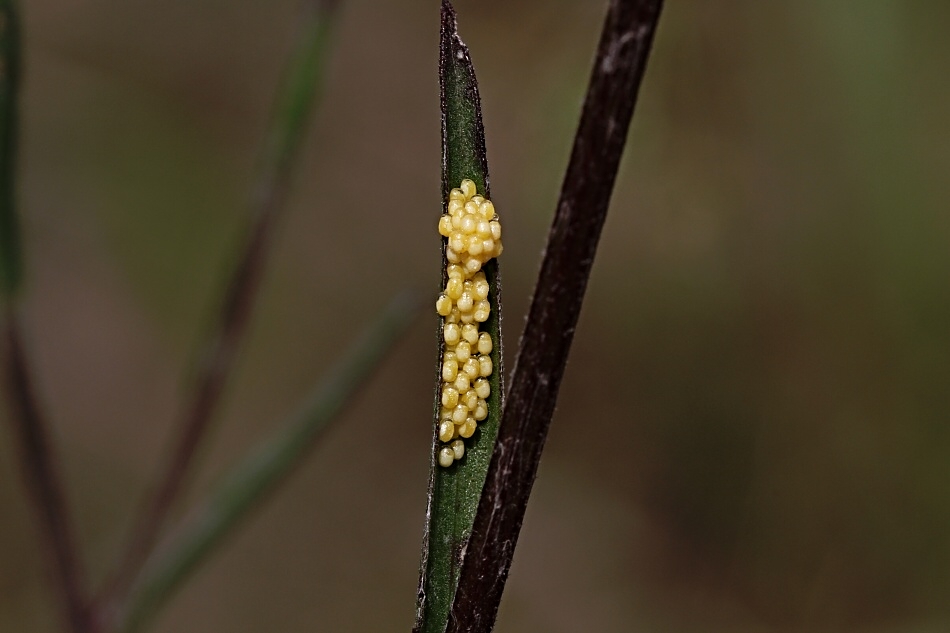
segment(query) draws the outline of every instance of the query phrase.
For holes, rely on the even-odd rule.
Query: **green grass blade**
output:
[[[440,372],[443,344],[440,334],[437,366],[426,529],[423,544],[421,571],[414,631],[421,633],[440,633],[445,630],[457,583],[464,547],[471,534],[471,529],[498,429],[504,392],[501,334],[501,283],[497,260],[492,260],[483,267],[490,285],[491,316],[484,326],[495,343],[491,356],[495,370],[490,377],[491,395],[488,401],[489,413],[474,436],[467,441],[465,458],[448,468],[439,467],[435,458],[439,443],[436,430],[439,414]],[[441,11],[440,69],[443,157],[442,175],[443,213],[446,209],[448,192],[465,178],[473,180],[480,194],[490,198],[488,167],[478,88],[468,49],[458,35],[456,15],[450,3],[444,0]],[[443,244],[442,271],[444,288],[446,263]],[[438,235],[433,221],[433,239]]]
[[[16,208],[16,171],[18,120],[18,95],[20,75],[20,35],[18,11],[15,0],[0,0],[0,291],[5,299],[11,299],[19,287],[22,274],[20,228]]]
[[[193,385],[178,423],[179,431],[150,495],[134,520],[129,540],[111,577],[104,583],[97,600],[104,611],[113,612],[124,601],[130,586],[157,542],[176,502],[187,483],[194,465],[194,456],[207,439],[226,389],[250,322],[273,245],[273,234],[285,208],[300,147],[306,136],[307,125],[322,86],[337,18],[338,0],[302,0],[302,10],[293,49],[277,93],[274,115],[269,127],[250,206],[250,220],[230,272],[223,298],[193,361]]]
[[[295,160],[301,143],[305,140],[305,131],[315,102],[319,97],[327,67],[328,53],[338,18],[339,0],[305,0],[303,17],[297,43],[283,81],[284,89],[279,94],[264,156],[265,183],[268,179],[278,180],[281,175],[289,172],[288,164]]]
[[[266,498],[292,469],[301,462],[322,432],[357,392],[386,353],[405,331],[417,312],[416,301],[406,293],[396,298],[353,346],[324,382],[275,436],[250,453],[194,511],[166,547],[162,547],[149,561],[134,589],[128,605],[121,617],[123,633],[140,630],[159,609],[206,559],[247,513]]]

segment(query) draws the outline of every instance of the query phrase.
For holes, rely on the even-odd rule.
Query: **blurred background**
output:
[[[943,631],[950,627],[950,119],[950,3],[940,2],[809,0],[793,3],[669,0],[663,16],[545,454],[498,622],[498,632]],[[299,13],[297,0],[36,0],[24,2],[26,55],[21,186],[29,269],[28,336],[41,391],[50,411],[88,566],[98,580],[117,555],[131,518],[167,444],[193,345],[207,322],[238,235],[269,109]],[[345,1],[324,100],[314,119],[247,346],[189,500],[198,499],[231,463],[272,431],[394,293],[408,285],[435,299],[439,280],[438,2]],[[157,632],[406,631],[411,627],[425,507],[436,314],[426,312],[302,469],[229,540],[155,623]],[[481,84],[494,200],[505,221],[505,337],[510,368],[575,126],[606,2],[590,0],[457,0],[461,32],[470,47]],[[58,622],[7,424],[0,427],[0,631],[57,632]]]

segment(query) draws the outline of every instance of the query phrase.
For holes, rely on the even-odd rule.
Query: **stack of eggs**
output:
[[[480,324],[488,320],[491,310],[489,299],[489,283],[481,269],[484,264],[502,253],[501,230],[492,202],[477,194],[474,182],[467,179],[450,192],[447,211],[440,219],[439,231],[448,241],[446,251],[448,281],[436,304],[437,311],[443,318],[443,336],[445,344],[442,365],[441,411],[438,433],[442,444],[438,456],[439,465],[447,467],[463,457],[465,450],[464,438],[471,437],[482,420],[488,416],[487,400],[491,391],[488,379],[493,369],[491,357],[493,342],[489,333],[479,331]]]

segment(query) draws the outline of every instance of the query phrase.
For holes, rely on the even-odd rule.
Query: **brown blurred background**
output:
[[[950,171],[950,4],[937,0],[810,0],[795,2],[668,0],[538,480],[498,622],[498,632],[943,631],[950,627]],[[89,569],[99,579],[111,563],[168,439],[192,345],[206,322],[241,222],[258,147],[298,13],[296,0],[33,0],[25,4],[26,66],[21,194],[28,243],[30,348],[55,428]],[[315,118],[249,341],[191,499],[197,498],[234,460],[276,426],[394,292],[409,285],[435,297],[438,282],[439,140],[437,61],[437,1],[345,2],[325,99]],[[341,422],[277,496],[255,514],[168,608],[155,632],[407,631],[411,624],[424,512],[436,315],[427,311]],[[605,4],[598,0],[458,0],[462,34],[470,46],[481,84],[495,201],[505,220],[505,309],[509,368],[571,141]],[[0,632],[53,632],[59,627],[7,425],[0,429]]]

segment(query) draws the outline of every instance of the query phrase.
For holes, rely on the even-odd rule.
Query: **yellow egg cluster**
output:
[[[448,282],[436,302],[436,310],[444,318],[442,330],[445,344],[441,372],[442,381],[440,418],[438,432],[442,444],[438,456],[439,465],[447,467],[464,456],[465,445],[462,439],[471,437],[482,420],[488,416],[487,400],[491,391],[488,379],[493,370],[490,354],[494,346],[489,332],[479,332],[479,324],[488,320],[491,310],[488,298],[489,284],[481,268],[486,262],[502,253],[501,228],[492,203],[476,193],[476,187],[473,181],[467,179],[450,192],[447,213],[440,218],[439,231],[447,240],[446,250]]]

